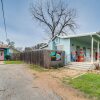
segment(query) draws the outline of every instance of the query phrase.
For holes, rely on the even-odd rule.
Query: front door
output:
[[[86,57],[86,61],[91,61],[91,49],[89,48],[87,48]]]
[[[3,61],[4,59],[4,50],[0,50],[0,61]]]
[[[78,61],[80,53],[80,46],[76,46],[76,58],[77,60],[75,61]]]

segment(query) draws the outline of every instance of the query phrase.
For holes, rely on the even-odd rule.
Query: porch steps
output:
[[[87,62],[70,62],[72,63],[68,63],[65,67],[72,69],[83,70],[91,70],[95,68],[95,65],[93,63]]]

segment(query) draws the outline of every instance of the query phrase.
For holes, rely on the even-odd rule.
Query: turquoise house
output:
[[[51,50],[61,50],[65,51],[65,65],[72,62],[88,62],[92,63],[96,62],[100,62],[100,34],[99,32],[95,32],[93,33],[79,34],[71,35],[65,36],[67,35],[62,35],[56,36],[49,41],[48,46],[50,47],[47,47]]]
[[[0,61],[2,61],[6,60],[6,55],[9,55],[9,47],[7,45],[1,44],[0,45]]]

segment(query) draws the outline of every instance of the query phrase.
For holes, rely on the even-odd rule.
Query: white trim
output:
[[[65,36],[58,36],[56,37],[65,38],[71,38],[76,37],[89,36],[96,35],[98,33],[96,32],[92,32],[94,33],[90,33],[80,34],[71,35]]]
[[[97,62],[99,62],[99,42],[98,40],[97,47]]]
[[[42,49],[46,47],[48,47],[48,45],[49,44],[45,45],[39,48]]]
[[[96,36],[100,37],[99,33],[100,35],[100,32],[91,32],[89,33],[83,33],[79,34],[67,35],[61,36],[63,35],[56,35],[52,38],[49,40],[49,42],[53,40],[57,37],[62,38],[67,38],[80,37],[87,36],[98,35]]]
[[[93,64],[93,46],[94,38],[92,36],[91,43],[91,61]]]
[[[100,39],[100,35],[99,34],[95,34],[99,37]]]
[[[95,38],[94,41],[98,43],[98,42]]]

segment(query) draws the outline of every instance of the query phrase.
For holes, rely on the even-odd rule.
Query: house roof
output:
[[[0,48],[9,48],[8,45],[4,44],[0,44]]]
[[[62,36],[60,35],[56,37],[63,38],[69,38],[78,37],[89,36],[98,35],[96,36],[100,37],[100,33],[98,32],[91,32],[93,33],[89,33],[77,34],[71,35],[65,36],[67,35]]]
[[[49,44],[46,44],[43,46],[39,48],[42,49],[49,46],[47,45]]]
[[[21,51],[18,50],[14,47],[8,47],[11,49],[16,51],[20,53]]]

